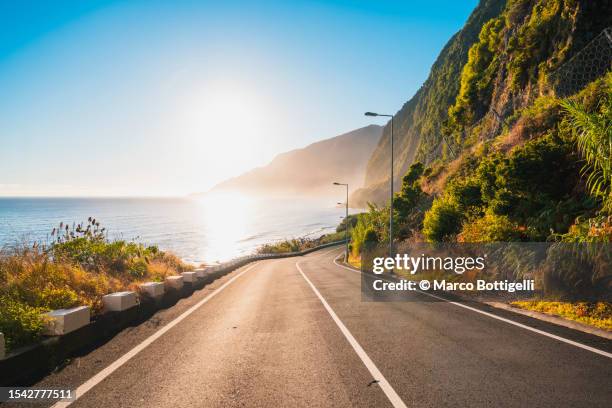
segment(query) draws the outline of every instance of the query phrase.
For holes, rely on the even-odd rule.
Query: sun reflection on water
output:
[[[230,259],[238,253],[237,237],[243,237],[248,234],[249,224],[253,222],[255,199],[244,194],[228,192],[209,194],[198,200],[198,207],[199,225],[205,225],[207,234],[208,262]]]
[[[109,233],[108,239],[135,239],[139,242],[173,252],[187,262],[196,264],[223,261],[253,252],[262,244],[284,239],[305,236],[315,237],[323,233],[334,231],[345,209],[334,206],[336,199],[297,197],[257,197],[235,193],[215,193],[199,197],[155,198],[90,198],[0,199],[0,247],[13,244],[17,241],[45,243],[52,228],[60,223],[82,222],[92,215],[99,220]]]

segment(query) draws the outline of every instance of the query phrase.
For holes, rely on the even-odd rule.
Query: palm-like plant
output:
[[[566,111],[569,125],[576,138],[577,145],[586,162],[582,170],[583,174],[587,176],[587,186],[592,194],[602,199],[604,212],[612,212],[612,94],[609,87],[607,94],[603,97],[598,110],[590,112],[583,105],[571,100],[565,100],[561,102],[561,107]]]

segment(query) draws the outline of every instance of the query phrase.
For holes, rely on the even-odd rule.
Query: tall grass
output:
[[[262,245],[257,249],[257,253],[264,254],[284,253],[301,251],[325,244],[340,241],[345,239],[345,232],[343,231],[323,235],[318,238],[310,238],[304,237],[291,239],[287,239],[272,243]]]
[[[44,323],[43,313],[50,310],[85,305],[91,306],[94,315],[101,311],[101,297],[109,293],[124,290],[135,290],[142,281],[159,280],[190,268],[174,255],[160,250],[156,247],[122,240],[110,241],[105,237],[105,231],[94,218],[90,218],[87,223],[69,227],[62,224],[52,232],[53,242],[49,245],[21,245],[0,249],[0,332],[4,333],[9,350],[33,341],[40,337]]]

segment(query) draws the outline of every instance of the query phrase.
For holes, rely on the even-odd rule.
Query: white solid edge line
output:
[[[314,292],[343,334],[356,353],[362,361],[374,379],[378,381],[378,384],[393,406],[397,408],[407,408],[405,404],[363,349],[354,337],[343,323],[307,276],[305,275],[300,266],[298,261],[295,266]]]
[[[214,297],[241,276],[259,264],[256,263],[250,266],[228,281],[194,305],[180,315],[172,321],[153,334],[94,376],[78,387],[75,391],[75,396],[73,400],[69,401],[59,401],[51,407],[56,408],[66,407],[70,405],[110,375],[128,361],[160,337]]]
[[[605,357],[612,358],[612,353],[607,352],[584,344],[537,329],[494,314],[490,313],[456,302],[445,299],[442,297],[431,294],[417,289],[416,292],[450,303],[456,306],[461,307],[504,322],[539,334],[594,353],[601,355]],[[337,262],[338,257],[333,259],[333,263],[340,267],[359,274],[363,274],[362,271],[342,265]],[[390,282],[390,281],[381,277],[381,279]]]

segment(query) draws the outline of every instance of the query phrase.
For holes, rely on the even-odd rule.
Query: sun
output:
[[[175,107],[176,111],[168,135],[180,145],[183,160],[198,161],[197,170],[203,181],[215,178],[216,182],[254,167],[263,165],[270,159],[274,148],[271,138],[278,121],[274,114],[270,100],[262,90],[253,84],[230,80],[219,80],[199,86],[195,86],[181,95]]]
[[[194,143],[204,151],[210,152],[218,156],[213,158],[208,155],[209,159],[219,161],[219,169],[225,168],[229,163],[254,165],[254,161],[267,147],[265,142],[268,119],[264,101],[255,93],[246,89],[226,85],[221,87],[208,90],[197,108],[198,115],[196,128],[199,132]]]

